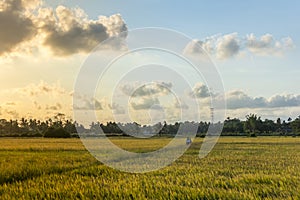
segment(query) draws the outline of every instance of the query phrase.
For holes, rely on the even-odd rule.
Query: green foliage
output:
[[[0,199],[213,199],[299,199],[300,183],[300,138],[283,137],[279,138],[272,137],[240,138],[227,137],[221,139],[210,154],[205,159],[199,159],[198,154],[203,140],[198,138],[194,141],[188,151],[174,163],[161,170],[143,174],[124,173],[107,167],[99,162],[86,151],[78,139],[0,139]],[[163,138],[146,140],[126,138],[111,138],[112,142],[129,151],[136,152],[141,150],[150,151],[157,149],[167,144],[171,140]]]
[[[204,137],[207,132],[211,122],[199,121],[201,122],[176,122],[172,124],[158,122],[157,124],[151,125],[142,125],[135,122],[131,123],[123,123],[109,122],[105,124],[98,122],[92,122],[87,128],[79,124],[75,121],[65,119],[64,114],[58,113],[54,118],[43,121],[32,119],[27,119],[23,118],[20,120],[12,120],[0,119],[0,137],[40,137],[46,133],[50,127],[55,129],[62,128],[73,137],[78,137],[78,132],[89,135],[99,134],[105,134],[109,136],[128,136],[128,133],[147,136],[152,135],[175,137],[180,126],[185,123],[190,123],[198,126],[197,135],[199,137]],[[263,120],[255,114],[248,114],[245,121],[235,118],[232,119],[228,117],[223,123],[224,126],[222,131],[222,135],[233,136],[249,135],[253,133],[256,135],[293,135],[300,134],[300,116],[293,121],[290,117],[286,121],[279,118],[275,121],[267,119]]]
[[[244,126],[244,130],[251,133],[256,133],[261,127],[262,122],[260,117],[259,117],[255,114],[250,114],[246,116],[246,120]]]
[[[298,134],[299,136],[300,134],[300,116],[292,122],[291,121],[291,125],[293,132]]]
[[[71,134],[63,129],[63,128],[60,127],[58,128],[51,127],[45,132],[44,137],[47,138],[70,138],[71,136]]]

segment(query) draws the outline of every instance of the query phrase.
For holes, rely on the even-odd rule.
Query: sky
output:
[[[182,50],[185,55],[200,58],[206,53],[205,59],[209,61],[211,66],[216,68],[221,78],[227,103],[225,117],[237,117],[243,119],[248,113],[256,113],[264,118],[275,119],[279,116],[283,119],[300,116],[300,91],[299,82],[300,68],[299,64],[300,28],[298,24],[300,5],[299,1],[260,1],[256,0],[246,3],[242,1],[191,1],[167,0],[163,1],[153,0],[140,1],[136,0],[119,0],[115,1],[99,0],[1,0],[0,5],[0,118],[17,119],[24,117],[32,117],[42,119],[52,117],[58,113],[64,113],[69,118],[75,118],[74,109],[83,112],[95,109],[99,121],[128,120],[128,114],[132,120],[147,123],[163,119],[162,115],[169,121],[183,120],[183,112],[192,113],[187,119],[196,119],[195,115],[202,113],[203,119],[209,119],[209,110],[212,96],[218,101],[220,95],[215,89],[205,84],[205,77],[196,77],[190,67],[163,53],[141,52],[134,53],[119,64],[112,66],[113,71],[106,77],[108,82],[102,87],[98,85],[96,94],[93,98],[74,93],[78,77],[88,60],[92,50],[102,42],[118,36],[125,31],[129,31],[128,35],[123,35],[121,39],[128,40],[136,36],[134,30],[149,27],[156,27],[174,30],[174,38],[178,34],[189,39]],[[122,70],[129,69],[135,60],[147,63],[154,61],[171,64],[177,73],[172,76],[173,72],[163,66],[154,65],[134,71],[126,77],[122,77]],[[110,55],[120,55],[121,50],[119,44],[111,43],[106,46],[110,52],[115,51]],[[106,85],[118,79],[122,79],[117,87]],[[191,85],[190,89],[182,87],[188,78]],[[145,32],[142,38],[148,38],[152,35]],[[110,56],[102,53],[101,61]],[[175,83],[183,77],[181,85]],[[94,70],[105,70],[98,66]],[[201,109],[195,109],[199,102]],[[72,105],[77,100],[80,105]],[[173,43],[179,46],[179,40]]]

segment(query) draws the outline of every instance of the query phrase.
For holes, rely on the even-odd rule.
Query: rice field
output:
[[[213,151],[203,159],[199,159],[198,155],[202,140],[197,138],[185,154],[172,164],[161,170],[142,174],[124,173],[105,166],[95,159],[84,147],[79,139],[52,139],[36,138],[30,139],[0,138],[0,199],[300,199],[300,138],[282,137],[266,137],[248,138],[222,137],[218,142]],[[127,150],[135,152],[155,150],[165,145],[171,139],[165,138],[155,138],[146,140],[127,138],[110,138],[114,143]]]

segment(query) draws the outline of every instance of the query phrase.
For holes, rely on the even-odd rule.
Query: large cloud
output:
[[[120,14],[113,15],[109,17],[101,17],[97,20],[89,20],[84,11],[78,9],[70,9],[63,6],[58,6],[54,12],[52,9],[40,9],[40,17],[43,21],[41,25],[43,31],[46,36],[44,44],[50,47],[54,54],[59,55],[68,55],[77,53],[82,52],[89,52],[101,42],[105,40],[110,37],[118,35],[122,32],[127,30],[126,25],[122,18]]]
[[[285,50],[293,48],[294,46],[292,39],[290,37],[284,38],[277,42],[271,34],[266,34],[262,36],[261,36],[258,40],[254,34],[249,34],[251,35],[247,35],[246,42],[246,47],[253,53],[259,55],[264,55],[281,54]]]
[[[0,35],[0,55],[14,51],[20,50],[19,51],[25,52],[24,47],[20,48],[25,41],[29,44],[25,48],[29,49],[34,47],[37,48],[42,48],[46,45],[55,55],[64,56],[79,53],[85,53],[90,51],[100,43],[106,39],[117,35],[124,31],[127,31],[127,27],[120,14],[116,14],[108,17],[104,16],[100,16],[95,20],[90,19],[82,9],[78,8],[71,9],[63,6],[59,6],[55,9],[43,6],[42,0],[4,0],[4,2],[0,2],[0,22],[1,26]]]
[[[172,86],[172,83],[160,82],[155,82],[151,83],[142,85],[138,85],[138,83],[130,84],[131,83],[121,85],[120,88],[121,91],[126,95],[133,97],[138,97],[151,96],[155,95],[157,96],[166,95],[170,94]]]
[[[189,93],[189,96],[193,98],[205,98],[210,97],[210,93],[208,88],[205,84],[201,83],[197,83],[197,85],[196,83],[192,90],[193,91]]]
[[[231,91],[226,94],[227,108],[229,109],[248,108],[253,108],[264,107],[268,104],[267,103],[265,98],[255,98],[251,97],[242,91]]]
[[[225,96],[228,110],[229,109],[254,108],[277,108],[292,107],[296,107],[300,106],[300,95],[290,94],[279,94],[269,97],[271,98],[261,97],[252,97],[243,91],[239,90],[234,90],[232,91],[226,92]],[[218,103],[218,98],[222,98],[217,94],[211,93],[206,85],[200,82],[193,87],[193,88],[189,95],[192,98],[196,98],[201,101],[206,99],[212,96]]]
[[[26,6],[25,1],[17,0],[6,0],[0,4],[0,22],[1,26],[0,35],[0,55],[4,53],[12,51],[16,46],[24,41],[28,40],[32,38],[36,32],[35,26],[32,20],[29,16],[25,14]],[[30,0],[29,3],[33,3]]]
[[[288,94],[290,95],[277,95],[273,96],[268,100],[269,104],[268,103],[269,107],[289,107],[300,106],[300,95],[294,95]]]
[[[238,38],[237,33],[233,33],[231,34],[225,35],[222,37],[220,37],[216,45],[217,57],[217,58],[221,59],[225,59],[231,57],[232,57],[238,54],[240,49],[239,39]]]
[[[227,106],[228,109],[250,108],[276,108],[291,107],[295,107],[300,106],[300,95],[277,95],[273,96],[268,99],[267,99],[263,97],[252,97],[246,94],[245,92],[241,91],[231,91],[226,94]]]

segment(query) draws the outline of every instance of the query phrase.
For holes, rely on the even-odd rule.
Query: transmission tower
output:
[[[212,107],[211,106],[210,110],[211,124],[215,123],[214,122],[214,108]]]

